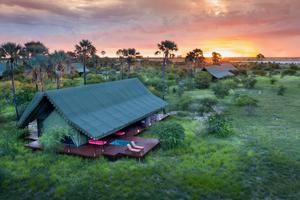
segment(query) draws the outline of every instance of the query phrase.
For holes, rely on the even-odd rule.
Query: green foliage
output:
[[[284,96],[284,95],[286,92],[287,88],[285,86],[281,85],[280,85],[277,92],[277,95]]]
[[[257,79],[256,81],[255,77],[250,76],[248,77],[242,78],[241,81],[244,87],[248,89],[253,89],[255,86],[257,82]]]
[[[152,129],[151,127],[151,132],[155,133],[158,135],[163,148],[166,149],[170,149],[174,148],[179,145],[183,143],[185,136],[183,127],[178,123],[170,121],[165,121],[167,122],[161,122],[154,125]]]
[[[220,83],[222,82],[217,82],[212,88],[213,91],[217,98],[224,98],[224,97],[229,95],[229,91],[230,89],[228,85],[224,84]]]
[[[292,76],[296,74],[297,72],[297,70],[293,69],[287,69],[283,71],[282,70],[281,77],[288,76],[286,75],[291,76]]]
[[[70,136],[71,130],[67,128],[55,127],[48,129],[43,131],[43,133],[39,140],[41,143],[44,149],[51,152],[55,152],[59,150],[63,147],[62,141],[65,137],[69,137]]]
[[[224,84],[230,89],[236,89],[238,87],[238,83],[233,79],[228,79],[221,81],[223,85]]]
[[[267,74],[268,73],[264,70],[259,69],[257,70],[253,70],[253,74],[261,76],[266,76]]]
[[[257,106],[258,100],[255,99],[245,94],[241,95],[236,95],[233,100],[234,100],[234,104],[237,106]]]
[[[96,74],[88,74],[87,77],[87,84],[93,84],[100,83],[104,82],[104,79],[102,75]]]
[[[217,99],[209,97],[204,98],[200,99],[200,106],[198,110],[201,113],[207,113],[212,112],[214,111],[213,107],[218,103]]]
[[[295,70],[295,71],[299,69],[299,66],[294,64],[290,64],[289,69],[291,70]]]
[[[30,86],[32,87],[23,87],[17,90],[16,93],[17,104],[20,105],[22,105],[30,102],[34,96],[36,92],[34,87]]]
[[[196,87],[200,89],[204,89],[209,88],[210,84],[212,80],[212,76],[207,72],[206,71],[202,71],[200,72],[195,75],[195,83]]]
[[[178,110],[184,111],[188,110],[190,105],[193,103],[193,99],[189,96],[188,95],[184,95],[179,98],[177,100],[175,105]]]
[[[270,84],[273,85],[278,81],[276,78],[271,78],[270,80]]]
[[[224,115],[220,114],[216,114],[209,117],[206,123],[206,130],[208,134],[212,134],[221,137],[225,137],[230,135],[234,133],[233,127],[231,122],[227,119],[226,119]]]

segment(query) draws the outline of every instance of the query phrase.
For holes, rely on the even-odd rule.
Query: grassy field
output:
[[[271,85],[268,78],[260,77],[258,81],[257,88],[249,90],[238,89],[234,92],[246,93],[259,100],[258,107],[253,116],[249,116],[242,110],[231,103],[232,95],[225,98],[221,103],[226,110],[226,114],[233,120],[235,134],[227,138],[218,138],[214,136],[202,134],[203,123],[188,117],[174,117],[170,119],[179,122],[184,126],[186,137],[183,145],[175,149],[165,150],[158,148],[152,152],[141,162],[126,158],[113,162],[108,161],[102,157],[95,159],[83,159],[78,157],[31,151],[23,147],[24,142],[17,137],[23,132],[14,128],[15,124],[12,107],[8,107],[2,111],[0,123],[0,199],[45,199],[49,198],[60,199],[190,199],[300,199],[300,82],[299,77],[286,77],[278,81],[275,85]],[[194,90],[184,94],[197,98],[214,95],[210,90]],[[277,96],[277,87],[282,84],[288,88],[284,96]],[[148,137],[153,135],[149,129],[143,136]]]

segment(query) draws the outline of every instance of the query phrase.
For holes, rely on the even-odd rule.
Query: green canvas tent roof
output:
[[[25,127],[30,121],[34,120],[36,114],[42,106],[50,102],[62,117],[72,126],[84,134],[92,138],[98,139],[104,137],[113,133],[156,112],[165,107],[167,103],[149,92],[147,88],[136,78],[119,81],[116,81],[98,84],[49,91],[42,93],[37,93],[30,104],[26,109],[18,122],[18,127]]]
[[[84,68],[83,64],[79,63],[72,63],[71,66],[75,67],[76,71],[79,73],[83,73],[84,72]],[[89,72],[89,70],[86,66],[86,72]]]
[[[205,67],[205,68],[210,74],[216,78],[222,78],[230,76],[231,76],[235,75],[230,71],[235,71],[237,70],[232,64],[228,63],[223,63],[225,64],[217,65],[212,65]]]
[[[6,68],[6,63],[0,63],[0,77],[2,77],[4,72],[5,72]]]

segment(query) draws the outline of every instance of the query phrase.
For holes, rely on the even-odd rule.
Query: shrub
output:
[[[170,149],[175,147],[178,145],[182,144],[185,138],[184,129],[179,123],[170,121],[165,121],[167,122],[161,122],[156,124],[152,127],[152,131],[158,135],[163,148],[166,149]]]
[[[200,89],[204,89],[209,88],[210,84],[212,80],[212,76],[207,72],[206,71],[202,71],[198,73],[197,73],[195,77],[195,83],[196,87]]]
[[[234,89],[238,87],[238,83],[233,79],[228,79],[221,82],[226,85],[229,89]]]
[[[202,113],[207,113],[212,112],[214,111],[213,106],[215,106],[217,103],[218,102],[217,99],[208,97],[202,99],[200,99],[200,102],[201,106],[199,108],[199,112]]]
[[[87,84],[92,84],[104,82],[104,79],[102,75],[96,74],[88,74],[87,77]]]
[[[300,68],[298,66],[294,64],[290,64],[289,69],[294,70],[298,70]]]
[[[193,102],[192,98],[190,96],[184,95],[185,96],[180,96],[182,97],[178,98],[176,105],[177,109],[180,110],[184,111],[188,110],[190,106]]]
[[[66,137],[70,136],[70,134],[71,130],[67,128],[55,127],[52,128],[47,130],[45,130],[39,140],[43,146],[44,149],[51,152],[60,150],[63,146],[62,142],[61,141]]]
[[[243,108],[248,115],[252,115],[255,111],[255,107],[257,106],[258,100],[255,99],[247,95],[236,95],[234,98],[234,103],[235,105]]]
[[[248,105],[257,106],[257,102],[259,101],[247,95],[236,95],[234,98],[234,104],[237,106],[246,106]]]
[[[270,84],[273,85],[278,81],[277,79],[273,78],[270,79]]]
[[[261,76],[266,76],[267,74],[268,73],[264,70],[253,70],[253,74]]]
[[[281,77],[283,77],[287,75],[292,76],[296,74],[298,72],[296,70],[292,69],[287,69],[283,71],[282,70]]]
[[[252,89],[254,88],[256,83],[257,83],[257,80],[253,77],[246,77],[247,78],[243,78],[241,81],[244,87],[248,89]]]
[[[277,92],[277,95],[283,96],[285,93],[287,89],[285,86],[281,85],[280,85]]]
[[[206,122],[206,132],[209,134],[213,134],[220,137],[225,137],[234,133],[232,124],[229,120],[225,118],[225,116],[221,114],[217,114],[215,115],[210,116]]]
[[[223,98],[228,95],[229,95],[229,92],[230,88],[225,84],[221,84],[223,83],[219,82],[213,86],[212,89],[217,98]]]

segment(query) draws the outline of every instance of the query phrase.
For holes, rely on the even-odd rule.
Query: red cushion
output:
[[[120,136],[125,135],[125,132],[116,132],[115,134]]]
[[[101,145],[105,145],[107,142],[108,141],[100,140],[89,140],[89,142],[88,140],[89,144]]]

